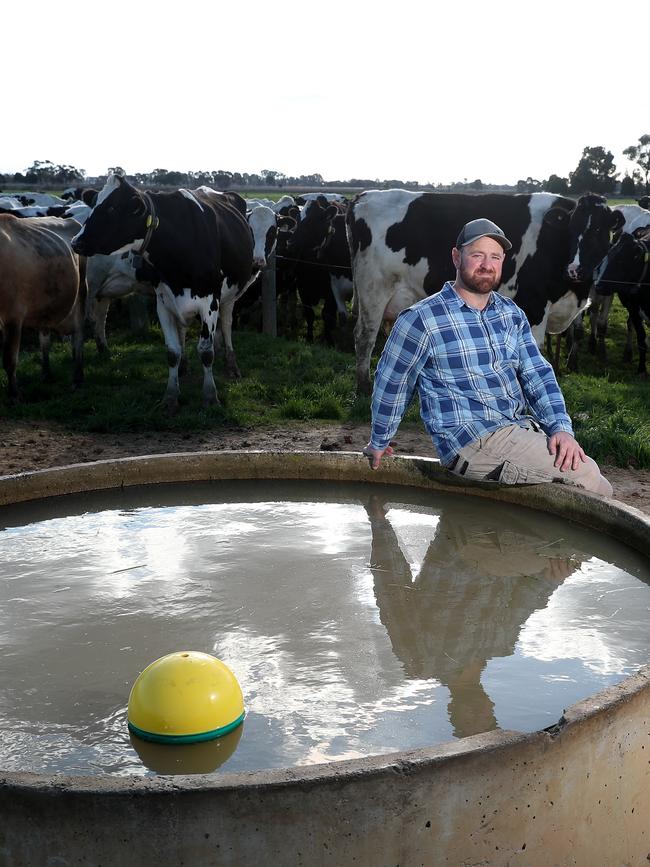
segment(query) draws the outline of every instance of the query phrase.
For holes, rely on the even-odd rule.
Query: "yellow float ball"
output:
[[[196,651],[179,651],[160,658],[152,663],[140,673],[132,687],[128,704],[128,726],[131,732],[140,738],[158,743],[182,744],[209,740],[223,736],[241,724],[245,714],[242,692],[235,675],[222,661],[208,654]]]

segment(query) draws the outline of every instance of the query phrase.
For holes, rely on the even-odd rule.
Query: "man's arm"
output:
[[[408,308],[399,315],[385,345],[376,370],[371,405],[372,420],[370,440],[363,452],[369,459],[371,468],[377,470],[383,456],[394,454],[389,442],[394,436],[416,390],[417,380],[426,359],[428,339],[419,313]]]
[[[581,462],[586,462],[586,454],[574,437],[571,420],[567,413],[564,399],[552,367],[541,353],[533,337],[528,321],[524,315],[521,328],[519,379],[528,405],[548,436],[547,446],[550,454],[555,456],[554,466],[562,472],[571,469],[576,470]]]

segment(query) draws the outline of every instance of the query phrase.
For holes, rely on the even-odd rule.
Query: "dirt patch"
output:
[[[147,454],[223,450],[315,451],[324,450],[361,451],[367,442],[369,430],[366,425],[291,424],[286,426],[251,430],[239,429],[221,429],[202,433],[182,434],[159,432],[140,434],[76,434],[49,423],[17,421],[2,419],[0,423],[0,475],[11,474],[63,465]],[[613,485],[615,498],[650,514],[650,471],[604,467],[603,472]],[[429,438],[422,430],[399,430],[396,441],[396,454],[434,456],[433,448]]]

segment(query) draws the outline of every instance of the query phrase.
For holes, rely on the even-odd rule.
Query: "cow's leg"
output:
[[[330,346],[335,346],[334,336],[337,324],[337,308],[336,299],[330,290],[324,301],[322,311],[322,317],[324,325],[323,336],[325,343]]]
[[[383,321],[384,304],[379,303],[372,310],[359,299],[358,314],[354,329],[354,338],[356,361],[356,374],[357,392],[364,394],[370,394],[371,389],[370,376],[370,362],[375,343]],[[370,284],[364,286],[364,291],[372,301],[374,295],[380,299],[384,293],[374,291],[374,287]],[[355,295],[359,294],[355,288]]]
[[[331,290],[336,303],[338,325],[343,328],[347,322],[348,314],[346,300],[351,297],[352,289],[352,284],[349,278],[337,276],[331,276]]]
[[[93,328],[94,338],[98,352],[103,355],[110,356],[110,350],[107,342],[106,333],[106,325],[109,307],[111,298],[102,298],[95,301],[94,308],[91,312],[87,312],[87,317],[92,322],[94,317]]]
[[[637,371],[642,378],[647,378],[646,360],[647,352],[646,336],[645,329],[641,313],[639,307],[632,307],[630,311],[629,322],[630,320],[636,334],[638,351],[639,357]]]
[[[157,313],[164,337],[167,350],[168,369],[168,380],[163,402],[171,414],[178,410],[178,401],[180,392],[179,383],[179,366],[182,354],[182,339],[179,333],[179,321],[175,312],[170,309],[171,292],[162,283],[156,289]]]
[[[628,313],[626,335],[626,341],[623,353],[623,361],[627,363],[631,362],[633,358],[633,351],[632,347],[633,341],[633,336],[635,331],[630,312],[628,308]]]
[[[41,365],[42,377],[43,381],[47,383],[52,383],[54,380],[51,369],[50,362],[50,354],[51,336],[49,331],[39,331],[39,341]]]
[[[83,307],[79,298],[74,314],[74,326],[71,338],[71,343],[73,367],[73,388],[80,388],[84,381],[83,362],[84,322]]]
[[[605,341],[608,328],[608,321],[613,299],[613,295],[601,296],[599,312],[596,322],[596,333],[597,355],[602,361],[606,361],[607,355]]]
[[[285,303],[285,313],[283,318],[286,323],[289,335],[292,339],[296,339],[298,330],[297,295],[295,288],[291,287],[284,295]]]
[[[567,341],[567,367],[570,372],[578,372],[578,361],[581,342],[584,336],[584,328],[583,315],[579,314],[566,331]]]
[[[238,366],[232,340],[232,333],[233,311],[235,302],[238,296],[239,287],[230,285],[225,280],[221,292],[221,296],[219,305],[220,329],[223,339],[226,369],[229,376],[233,378],[241,378],[241,372]]]
[[[178,327],[179,338],[181,347],[181,358],[178,371],[180,377],[185,377],[188,373],[188,362],[186,350],[186,342],[187,326],[183,324],[179,324]]]
[[[302,305],[303,313],[306,323],[307,330],[306,339],[308,343],[313,343],[314,337],[314,329],[315,315],[313,307],[310,305],[303,303]]]
[[[590,326],[588,345],[588,350],[591,355],[596,354],[597,348],[597,341],[598,319],[600,313],[602,309],[602,296],[594,295],[588,311]]]
[[[220,304],[217,297],[214,295],[202,300],[202,305],[199,313],[201,321],[201,331],[198,343],[198,354],[203,367],[203,378],[202,397],[204,406],[219,405],[216,387],[213,376],[214,348],[215,336],[218,326]]]
[[[560,333],[555,335],[555,348],[553,354],[552,360],[552,364],[556,374],[559,372],[562,340],[562,333]]]
[[[8,399],[11,404],[19,402],[19,393],[17,382],[16,371],[21,338],[22,327],[20,323],[10,322],[6,322],[3,331],[3,366],[7,376],[8,384]]]

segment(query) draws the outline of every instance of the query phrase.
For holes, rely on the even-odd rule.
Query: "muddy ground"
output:
[[[368,439],[368,427],[364,425],[289,424],[281,427],[251,430],[239,429],[219,429],[202,433],[182,434],[163,432],[140,434],[119,434],[71,433],[47,422],[29,422],[0,419],[0,475],[111,458],[164,453],[231,449],[244,450],[301,451],[328,450],[361,451]],[[650,471],[604,467],[603,472],[613,484],[615,498],[650,514]],[[400,431],[395,440],[395,454],[435,456],[430,440],[422,430]]]

